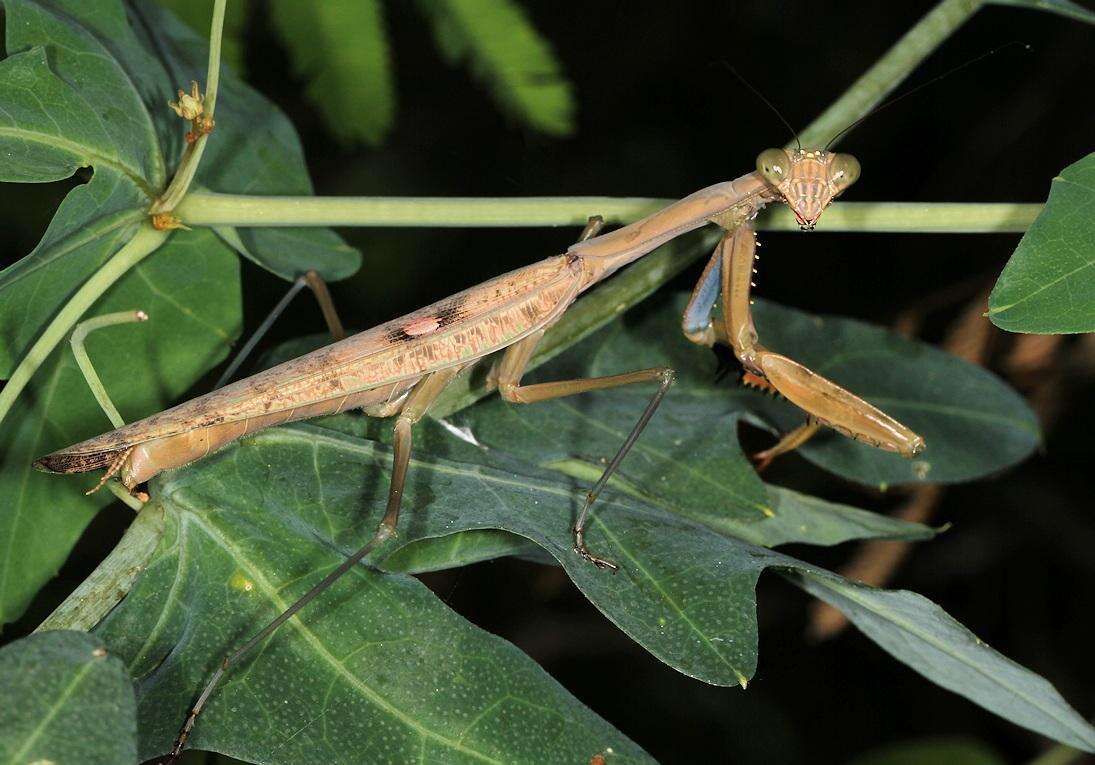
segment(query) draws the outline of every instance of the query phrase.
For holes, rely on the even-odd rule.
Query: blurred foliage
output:
[[[307,93],[320,109],[334,135],[347,142],[381,143],[393,127],[397,111],[395,77],[382,0],[325,0],[315,3],[292,0],[267,0],[270,18],[292,60],[295,72],[307,82]],[[493,95],[502,111],[530,129],[556,136],[570,135],[574,128],[575,97],[549,42],[541,35],[518,0],[420,0],[417,4],[445,60],[454,66],[465,64]],[[248,8],[262,7],[257,1],[228,3],[231,14],[225,22],[226,55],[235,66],[243,63],[241,35]],[[208,29],[212,3],[189,0],[157,0],[179,12],[181,17],[200,33]]]
[[[1005,765],[1005,761],[982,742],[965,738],[956,737],[952,738],[929,738],[903,742],[882,747],[865,753],[848,762],[847,765],[937,765],[941,763],[948,765]]]

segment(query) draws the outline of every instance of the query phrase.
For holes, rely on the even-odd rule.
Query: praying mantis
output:
[[[617,565],[587,549],[585,527],[595,500],[647,425],[676,377],[669,367],[650,368],[601,377],[522,384],[523,374],[540,340],[580,294],[671,239],[712,222],[725,231],[694,290],[683,317],[684,336],[701,345],[728,344],[745,369],[747,381],[781,394],[808,414],[807,425],[787,435],[767,456],[794,448],[821,424],[885,450],[911,457],[924,449],[923,439],[901,423],[841,387],[761,344],[751,316],[750,296],[757,244],[753,220],[766,203],[787,203],[804,231],[812,229],[826,208],[860,177],[859,162],[850,155],[821,150],[774,149],[761,152],[753,173],[696,192],[632,224],[599,236],[604,221],[593,216],[578,241],[564,252],[490,280],[434,304],[159,413],[38,459],[36,467],[56,474],[105,470],[97,488],[116,475],[130,492],[160,472],[199,460],[225,445],[264,427],[357,409],[372,417],[394,417],[392,471],[385,514],[374,536],[295,603],[222,662],[194,704],[175,743],[172,756],[181,752],[203,707],[227,669],[382,543],[396,536],[403,490],[411,453],[413,428],[455,376],[488,355],[500,354],[489,376],[506,402],[526,404],[633,384],[656,384],[658,389],[588,495],[572,529],[574,552],[598,568],[615,570]],[[712,308],[721,298],[722,315],[712,320]]]

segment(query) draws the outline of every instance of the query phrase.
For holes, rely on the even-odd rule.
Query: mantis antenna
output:
[[[837,140],[846,135],[868,119],[884,109],[960,71],[1002,51],[1016,45],[1022,46],[1029,53],[1032,49],[1031,45],[1018,41],[1012,41],[981,54],[936,76],[904,93],[893,98],[876,107],[841,130],[832,137],[825,146],[826,151],[830,150]]]
[[[733,67],[728,65],[729,71],[744,85],[755,95],[778,117],[791,133],[795,140],[798,149],[801,150],[802,146],[798,133],[783,115],[760,91],[751,84]]]

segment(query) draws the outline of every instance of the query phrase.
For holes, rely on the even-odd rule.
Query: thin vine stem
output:
[[[0,423],[4,418],[29,380],[58,344],[73,328],[80,318],[101,296],[112,285],[130,269],[161,246],[168,236],[168,232],[154,230],[150,225],[143,225],[133,237],[81,286],[49,324],[20,362],[0,393]]]
[[[36,632],[59,629],[90,630],[125,596],[147,564],[163,534],[165,526],[165,512],[163,506],[155,501],[135,508],[138,513],[115,548],[77,588],[36,628]]]
[[[100,406],[115,428],[120,428],[126,423],[110,398],[95,369],[85,348],[86,337],[93,331],[118,324],[147,321],[148,316],[143,311],[135,310],[107,314],[84,321],[77,325],[71,334],[70,341],[74,357],[88,385]]]
[[[169,186],[149,210],[150,214],[171,213],[185,197],[195,176],[207,143],[209,134],[198,135],[194,142],[187,145],[180,162],[178,169]],[[215,111],[219,80],[223,26],[227,0],[215,0],[211,25],[209,55],[204,102],[205,112],[211,120]]]
[[[839,98],[799,133],[802,146],[808,148],[821,148],[839,132],[868,113],[889,94],[929,55],[984,4],[983,0],[943,0],[907,32]]]
[[[627,223],[663,207],[675,200],[652,198],[575,197],[466,198],[454,197],[275,197],[193,192],[176,209],[182,221],[190,226],[267,227],[290,226],[429,227],[489,227],[582,226],[591,214],[601,215],[609,223]],[[1040,211],[1042,204],[982,203],[959,203],[843,202],[826,211],[817,230],[879,232],[948,233],[1024,232]],[[764,212],[757,224],[763,230],[798,230],[799,226],[791,213],[781,206]]]

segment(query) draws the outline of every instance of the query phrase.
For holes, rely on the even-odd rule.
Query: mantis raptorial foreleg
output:
[[[756,235],[751,222],[744,222],[725,235],[716,251],[722,307],[722,327],[711,327],[712,338],[729,344],[747,372],[768,385],[817,421],[853,438],[883,449],[911,457],[923,449],[923,439],[899,422],[850,392],[787,357],[769,350],[759,343],[750,308],[750,295],[756,246]],[[805,427],[790,434],[774,448],[776,454],[795,448],[809,438],[817,428]],[[713,273],[706,272],[686,312],[686,321],[709,294]],[[692,333],[702,340],[708,338]]]

